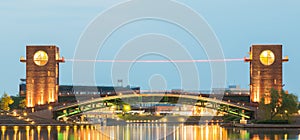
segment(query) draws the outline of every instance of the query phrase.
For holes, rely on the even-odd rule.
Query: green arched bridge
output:
[[[87,101],[79,102],[75,104],[66,106],[59,108],[53,110],[53,119],[60,119],[64,117],[68,117],[90,111],[107,107],[116,104],[124,104],[122,103],[131,104],[138,104],[150,102],[155,102],[173,104],[190,105],[203,107],[212,109],[240,117],[243,117],[247,119],[251,119],[254,117],[255,109],[254,107],[248,106],[244,104],[228,102],[215,98],[211,98],[193,95],[178,94],[153,93],[155,94],[132,94],[122,95],[110,96],[92,99]]]

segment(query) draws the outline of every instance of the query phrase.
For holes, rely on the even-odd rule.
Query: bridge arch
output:
[[[220,112],[223,112],[240,117],[243,117],[247,119],[252,119],[254,116],[254,111],[255,111],[254,107],[237,104],[216,99],[217,98],[210,98],[193,95],[179,94],[161,94],[155,93],[157,94],[132,94],[124,95],[110,96],[98,98],[82,102],[77,103],[60,108],[55,109],[53,112],[53,119],[60,119],[64,117],[68,117],[86,112],[103,108],[111,106],[113,104],[121,104],[126,101],[131,103],[138,102],[146,102],[150,100],[148,99],[155,98],[160,98],[163,102],[167,102],[171,104],[176,104],[176,99],[182,99],[181,104],[186,104],[208,108],[216,110]]]

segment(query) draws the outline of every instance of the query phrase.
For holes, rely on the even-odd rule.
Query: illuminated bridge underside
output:
[[[162,102],[173,104],[181,104],[198,106],[202,107],[209,108],[216,110],[220,112],[223,112],[240,117],[243,117],[247,119],[251,119],[254,115],[254,107],[249,107],[238,105],[239,104],[230,103],[220,100],[214,98],[210,98],[198,96],[189,95],[175,94],[165,94],[135,94],[125,95],[111,96],[99,98],[94,99],[78,103],[54,110],[53,115],[54,119],[60,119],[64,117],[67,117],[80,114],[85,112],[103,108],[108,107],[115,104],[119,104],[127,103],[132,104],[137,104],[149,102],[157,102],[164,103]]]

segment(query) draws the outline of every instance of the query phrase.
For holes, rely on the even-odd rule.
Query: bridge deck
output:
[[[249,111],[255,111],[255,108],[251,106],[248,106],[230,102],[223,101],[219,99],[215,98],[210,98],[198,96],[193,95],[177,94],[167,94],[161,93],[163,94],[130,94],[126,95],[110,96],[97,98],[90,100],[77,103],[60,108],[56,109],[56,111],[60,110],[64,110],[70,108],[88,104],[95,102],[101,102],[109,100],[120,99],[132,98],[145,97],[172,97],[181,98],[190,99],[198,101],[202,101],[214,103],[218,104],[227,105],[233,107],[238,108]]]

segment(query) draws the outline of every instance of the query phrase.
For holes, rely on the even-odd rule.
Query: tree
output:
[[[286,94],[285,91],[278,92],[277,90],[271,88],[270,97],[264,96],[261,98],[261,102],[259,104],[259,109],[260,113],[259,114],[261,118],[266,119],[270,119],[272,120],[275,116],[279,114],[286,115],[291,114],[297,112],[297,104],[298,99],[297,96],[296,96],[292,94]]]
[[[26,107],[26,99],[24,99],[19,102],[19,107],[23,109]]]
[[[127,112],[131,110],[131,106],[128,104],[123,104],[123,112]]]
[[[0,107],[2,110],[9,111],[10,109],[9,105],[13,104],[14,102],[10,96],[6,93],[5,92],[1,98]]]
[[[282,103],[280,111],[282,111],[279,113],[283,114],[287,114],[285,115],[296,113],[298,110],[298,97],[292,94],[282,94]]]

